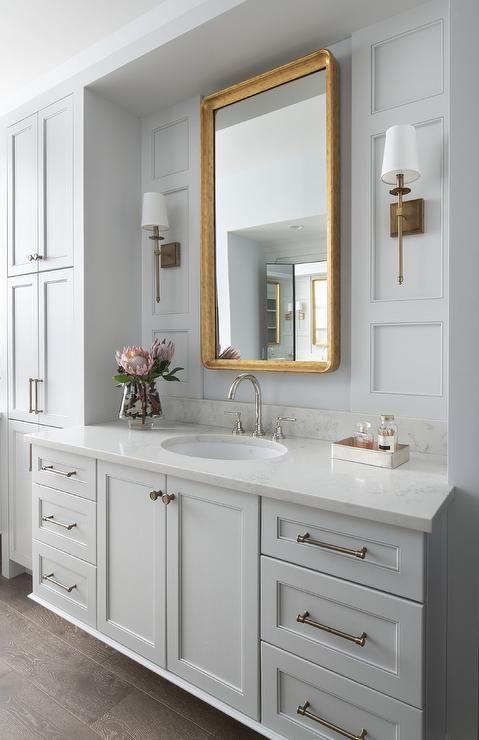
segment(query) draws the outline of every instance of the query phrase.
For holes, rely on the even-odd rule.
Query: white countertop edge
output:
[[[434,518],[449,505],[454,496],[454,487],[448,484],[438,474],[438,484],[427,488],[437,490],[443,499],[436,507],[432,516],[416,512],[406,513],[391,506],[389,510],[382,505],[378,506],[341,500],[325,493],[314,495],[296,490],[290,486],[286,488],[280,488],[277,483],[254,482],[231,476],[227,469],[220,473],[182,467],[182,456],[165,450],[165,455],[173,459],[164,461],[149,460],[80,444],[76,444],[47,436],[41,436],[44,432],[25,435],[35,445],[77,454],[115,464],[121,464],[140,469],[222,487],[249,494],[268,497],[287,502],[322,509],[336,513],[380,522],[390,525],[427,533],[432,532]],[[216,428],[201,426],[203,432],[219,432]],[[187,458],[190,465],[194,459],[199,467],[204,461],[199,458]],[[199,431],[200,427],[188,425],[192,432]],[[358,463],[344,463],[355,467],[351,470],[358,469]],[[69,430],[51,430],[56,433]],[[275,459],[270,464],[275,465]],[[221,464],[227,463],[222,460]]]

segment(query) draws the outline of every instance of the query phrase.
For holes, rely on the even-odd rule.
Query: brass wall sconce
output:
[[[160,268],[180,267],[180,242],[173,242],[160,246],[160,241],[164,240],[164,236],[160,235],[160,231],[167,231],[169,226],[165,195],[157,192],[144,193],[143,199],[142,222],[142,228],[153,233],[149,238],[154,242],[155,280],[155,299],[158,304],[160,301]]]
[[[291,321],[293,317],[293,305],[292,303],[288,303],[287,306],[287,311],[285,312],[285,316],[284,316],[286,321]]]
[[[302,302],[298,301],[296,303],[296,312],[297,320],[300,321],[304,321],[305,319],[305,314],[304,305]]]
[[[417,180],[421,175],[418,162],[416,133],[416,129],[411,125],[396,125],[387,129],[381,175],[382,181],[396,186],[389,191],[392,195],[397,196],[397,204],[390,204],[390,236],[397,236],[398,253],[397,258],[397,282],[402,285],[404,278],[404,260],[403,237],[408,234],[424,233],[424,199],[419,199],[403,201],[403,197],[412,191],[406,184]]]

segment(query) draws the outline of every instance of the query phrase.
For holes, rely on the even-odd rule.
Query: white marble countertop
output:
[[[226,434],[224,429],[193,424],[159,421],[159,428],[148,431],[129,430],[124,424],[116,423],[44,431],[27,436],[36,444],[113,462],[234,489],[249,494],[265,496],[425,532],[431,532],[434,516],[453,498],[453,488],[447,483],[445,458],[434,455],[412,455],[409,462],[393,470],[331,459],[331,443],[305,438],[289,438],[282,443],[289,449],[285,456],[267,460],[245,460],[227,461],[185,456],[164,449],[161,443],[168,438],[190,434]]]

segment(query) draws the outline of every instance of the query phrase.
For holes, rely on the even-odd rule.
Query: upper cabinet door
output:
[[[24,421],[34,421],[38,418],[35,409],[36,381],[38,374],[38,314],[37,310],[38,298],[37,275],[26,275],[13,278],[8,281],[8,344],[9,348],[8,359],[9,406],[8,410],[9,418]]]
[[[8,275],[13,276],[37,271],[38,260],[34,259],[38,252],[38,179],[37,174],[38,158],[37,113],[8,128],[8,155],[7,159],[8,179]]]
[[[53,104],[38,113],[39,220],[38,265],[40,271],[69,267],[73,265],[73,112],[72,97],[70,96]]]
[[[75,350],[76,339],[74,317],[73,269],[41,273],[38,277],[38,336],[39,354],[37,392],[35,396],[39,420],[41,424],[63,427],[69,426],[78,421],[77,409],[80,396],[80,385],[77,376],[75,359],[78,355]]]

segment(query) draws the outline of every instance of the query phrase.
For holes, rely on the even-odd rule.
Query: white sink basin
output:
[[[219,435],[189,435],[169,438],[160,444],[166,450],[185,456],[223,460],[266,460],[280,457],[287,453],[287,448],[281,444],[260,438]]]

